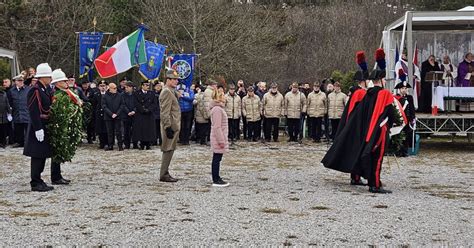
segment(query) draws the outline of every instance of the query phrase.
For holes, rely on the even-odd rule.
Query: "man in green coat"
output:
[[[180,122],[181,118],[181,113],[178,98],[178,92],[176,91],[179,75],[175,70],[168,70],[166,74],[166,84],[161,93],[159,101],[160,102],[161,132],[163,142],[161,148],[163,153],[160,174],[160,181],[165,182],[177,182],[177,179],[173,178],[169,173],[169,166],[176,146],[181,124]]]

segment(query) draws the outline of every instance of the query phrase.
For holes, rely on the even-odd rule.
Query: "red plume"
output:
[[[380,60],[384,60],[385,58],[385,54],[383,48],[378,48],[375,53],[375,59],[376,61]]]
[[[360,65],[361,64],[366,61],[365,52],[363,51],[357,51],[356,56],[356,63]]]

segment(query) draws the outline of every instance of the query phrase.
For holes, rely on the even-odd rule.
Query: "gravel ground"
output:
[[[177,148],[170,173],[181,180],[175,184],[159,183],[158,178],[161,153],[156,147],[152,151],[105,152],[87,144],[80,148],[73,162],[63,165],[63,175],[74,182],[68,186],[56,186],[54,191],[43,193],[29,191],[29,159],[21,155],[21,149],[8,148],[0,151],[0,160],[4,162],[0,169],[0,246],[97,246],[101,245],[112,246],[179,246],[192,245],[215,246],[280,246],[287,245],[304,246],[315,245],[348,246],[397,245],[406,246],[473,246],[474,148],[472,144],[455,146],[451,143],[424,145],[419,156],[406,158],[385,158],[382,177],[385,186],[395,192],[389,195],[370,194],[365,187],[350,186],[347,174],[325,169],[319,162],[327,149],[325,144],[266,144],[241,142],[225,156],[220,174],[232,184],[226,188],[211,188],[210,171],[211,154],[208,147],[194,145]],[[44,178],[49,183],[49,163],[45,169]]]

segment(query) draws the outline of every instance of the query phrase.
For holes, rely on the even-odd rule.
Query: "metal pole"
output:
[[[406,19],[407,33],[406,31],[407,37],[407,56],[408,70],[407,81],[411,83],[413,83],[413,76],[414,74],[413,69],[414,71],[413,64],[413,38],[412,27],[413,13],[411,12],[407,12],[406,15]]]

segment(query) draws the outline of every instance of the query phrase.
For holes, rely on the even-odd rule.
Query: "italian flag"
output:
[[[128,70],[133,66],[138,64],[142,64],[147,62],[145,46],[144,29],[140,28],[118,42],[105,52],[96,58],[95,62],[94,60],[95,67],[101,78],[107,78],[111,77]]]

